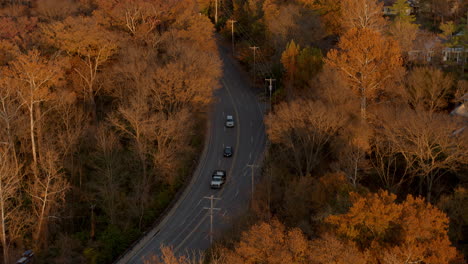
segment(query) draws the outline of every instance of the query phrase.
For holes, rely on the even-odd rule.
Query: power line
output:
[[[247,37],[249,39],[244,39],[249,42],[249,44],[254,46],[258,46],[254,39],[242,25],[240,22],[237,27],[238,30],[242,35]],[[264,63],[260,62],[261,65],[264,66],[265,71],[263,71],[262,72],[266,77],[265,70],[270,76],[273,76],[273,74],[268,66]],[[223,12],[229,17],[233,17],[233,13],[228,11],[223,5]],[[268,61],[264,57],[262,53],[259,53],[260,57],[264,59],[263,60],[264,62]]]

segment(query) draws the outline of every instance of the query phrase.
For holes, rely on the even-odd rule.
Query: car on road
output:
[[[226,172],[223,170],[215,170],[212,176],[211,182],[210,185],[212,189],[219,189],[222,187],[226,180]]]
[[[226,127],[230,128],[234,127],[234,120],[232,115],[227,115],[225,125]]]
[[[231,146],[227,146],[224,148],[223,155],[225,157],[231,157],[233,154],[233,148]]]

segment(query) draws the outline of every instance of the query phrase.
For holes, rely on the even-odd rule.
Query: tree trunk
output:
[[[38,176],[37,173],[37,160],[36,147],[35,134],[34,129],[35,131],[34,116],[34,105],[31,101],[30,110],[30,130],[31,144],[33,160],[33,172],[36,177]]]
[[[1,220],[2,238],[2,243],[3,253],[4,263],[7,264],[8,262],[8,249],[6,241],[6,233],[5,228],[6,230],[5,211],[5,207],[3,193],[4,192],[3,187],[3,183],[4,182],[0,181],[0,203],[1,217],[0,222]]]
[[[49,181],[47,181],[46,189],[45,189],[44,193],[44,197],[42,201],[41,212],[39,216],[37,230],[35,236],[36,241],[39,241],[43,231],[44,217],[46,212],[47,200],[48,195]]]
[[[365,88],[363,87],[359,90],[361,90],[361,102],[360,106],[361,110],[361,118],[364,120],[366,120],[366,110],[367,104],[366,99],[367,99],[365,95]]]

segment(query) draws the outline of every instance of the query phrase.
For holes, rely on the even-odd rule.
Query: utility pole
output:
[[[214,195],[212,195],[208,197],[204,197],[205,199],[209,199],[210,201],[210,207],[204,207],[205,210],[210,210],[210,244],[212,244],[213,240],[213,210],[220,210],[220,208],[214,208],[214,200],[221,200],[221,198],[215,198]]]
[[[227,21],[230,23],[231,23],[232,33],[232,52],[234,56],[234,23],[238,22],[232,19],[231,19]]]
[[[256,50],[260,47],[253,46],[252,47],[248,47],[253,50],[254,60],[254,88],[256,84]]]
[[[254,187],[254,168],[258,168],[260,166],[253,164],[248,164],[247,167],[250,167],[251,171],[251,200],[253,203]]]
[[[276,79],[268,78],[270,79],[266,79],[264,80],[269,82],[269,89],[270,105],[270,112],[272,109],[272,105],[271,100],[273,85],[273,81],[276,81]]]

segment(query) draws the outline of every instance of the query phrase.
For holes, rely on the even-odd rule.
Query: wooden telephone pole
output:
[[[256,50],[260,48],[256,46],[251,46],[253,47],[248,47],[253,50],[254,60],[254,88],[256,84]]]
[[[221,200],[221,198],[215,198],[214,195],[212,195],[208,197],[204,197],[205,199],[209,199],[210,201],[210,207],[204,207],[205,210],[209,210],[210,212],[210,244],[212,244],[213,240],[213,210],[222,210],[219,208],[214,208],[214,200]]]
[[[276,79],[268,78],[270,79],[266,79],[264,80],[269,82],[269,89],[270,105],[270,112],[272,109],[272,105],[271,100],[273,85],[273,81],[276,81]]]
[[[254,169],[259,167],[258,165],[252,164],[248,164],[247,167],[249,167],[251,170],[251,202],[253,202],[254,190]]]
[[[231,23],[232,39],[232,52],[234,56],[234,46],[235,48],[234,43],[234,23],[238,22],[232,19],[231,19],[227,21],[229,22],[227,23]]]
[[[218,0],[215,0],[215,25],[217,25],[218,21]]]

